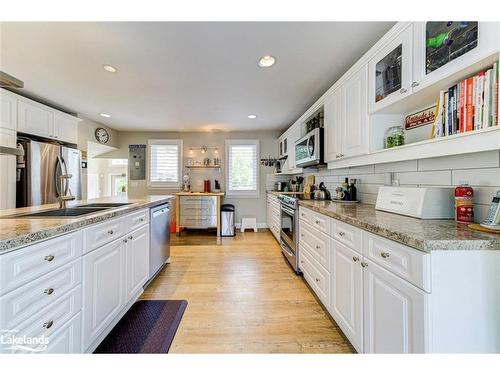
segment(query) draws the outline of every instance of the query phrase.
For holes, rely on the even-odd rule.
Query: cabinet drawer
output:
[[[299,234],[300,232],[299,242],[301,246],[305,247],[318,263],[320,263],[326,270],[330,271],[331,242],[332,240],[325,234],[315,229],[310,225],[304,222],[302,222],[299,227]]]
[[[299,257],[299,268],[303,271],[304,277],[326,308],[330,309],[330,274],[320,264],[316,262],[306,248],[300,246]]]
[[[110,221],[107,221],[103,223],[95,225],[84,230],[84,241],[85,239],[84,253],[87,253],[122,236],[124,235],[124,220],[126,219],[121,218]]]
[[[362,230],[353,226],[344,223],[337,220],[332,220],[332,234],[333,238],[345,245],[356,251],[361,252],[362,240]]]
[[[214,196],[203,196],[185,197],[181,196],[180,198],[180,202],[181,206],[184,205],[189,205],[194,206],[198,205],[207,206],[216,205],[216,199],[218,199]]]
[[[17,250],[11,252],[0,256],[0,295],[2,295],[56,269],[61,266],[68,263],[82,255],[82,232],[78,231]]]
[[[132,231],[148,223],[149,223],[149,210],[145,209],[147,210],[141,210],[137,212],[131,214],[125,217],[124,220],[126,224],[126,227],[125,227],[128,232]]]
[[[73,262],[5,295],[0,298],[0,326],[3,328],[12,328],[19,325],[37,313],[42,309],[52,304],[58,304],[57,300],[63,295],[81,283],[82,279],[82,269],[81,258]]]
[[[363,236],[363,253],[366,257],[416,286],[430,293],[430,254],[424,253],[406,246],[370,233],[364,231]]]
[[[33,319],[23,326],[16,329],[16,336],[26,335],[28,337],[39,337],[43,335],[47,337],[48,343],[46,349],[39,345],[27,346],[33,349],[35,353],[47,354],[48,353],[81,353],[81,298],[81,286],[67,294],[57,303],[41,312]],[[32,351],[24,350],[14,350],[13,353],[29,353]]]
[[[328,216],[311,211],[309,215],[309,223],[312,227],[321,231],[322,232],[330,235],[331,227],[331,223],[332,219]]]
[[[217,218],[216,216],[210,217],[205,217],[203,218],[194,216],[181,216],[180,219],[180,226],[186,227],[197,228],[201,228],[216,227],[217,225]]]
[[[313,213],[309,210],[299,206],[299,217],[300,221],[305,221],[303,222],[310,223],[311,221],[311,213]]]
[[[180,211],[180,215],[183,216],[215,216],[217,212],[215,206],[211,207],[201,207],[181,206]]]

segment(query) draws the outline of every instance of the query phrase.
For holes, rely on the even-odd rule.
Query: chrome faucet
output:
[[[71,195],[68,195],[68,190],[70,194],[71,193],[69,190],[69,182],[68,180],[73,176],[70,174],[64,174],[59,176],[59,185],[60,195],[58,198],[60,204],[59,207],[61,209],[66,209],[66,202],[71,200],[75,200],[75,196]]]

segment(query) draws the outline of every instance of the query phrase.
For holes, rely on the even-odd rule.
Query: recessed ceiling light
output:
[[[100,113],[100,116],[107,118],[111,117],[111,115],[104,113]]]
[[[249,119],[255,119],[257,116],[255,114],[251,114],[247,116]]]
[[[117,69],[114,67],[110,65],[104,64],[103,67],[103,69],[109,72],[113,73],[117,72]]]
[[[275,64],[276,60],[275,57],[274,57],[270,55],[266,55],[266,56],[261,57],[258,64],[261,67],[266,68],[270,67]]]

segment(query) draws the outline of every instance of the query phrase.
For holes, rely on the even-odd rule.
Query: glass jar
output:
[[[404,131],[403,127],[401,126],[395,126],[388,128],[385,133],[384,147],[387,148],[385,149],[400,146],[405,144]]]

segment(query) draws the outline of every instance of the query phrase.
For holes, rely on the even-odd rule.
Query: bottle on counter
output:
[[[349,184],[347,176],[342,184],[342,189],[344,193],[344,197],[343,200],[347,200],[347,201],[351,200],[349,192]]]
[[[455,188],[455,216],[456,222],[463,223],[474,223],[474,211],[473,192],[473,188],[465,182],[461,182],[460,185]]]
[[[357,199],[357,189],[355,185],[356,183],[356,179],[351,179],[349,184],[348,186],[348,190],[349,200],[352,201],[356,201]]]

